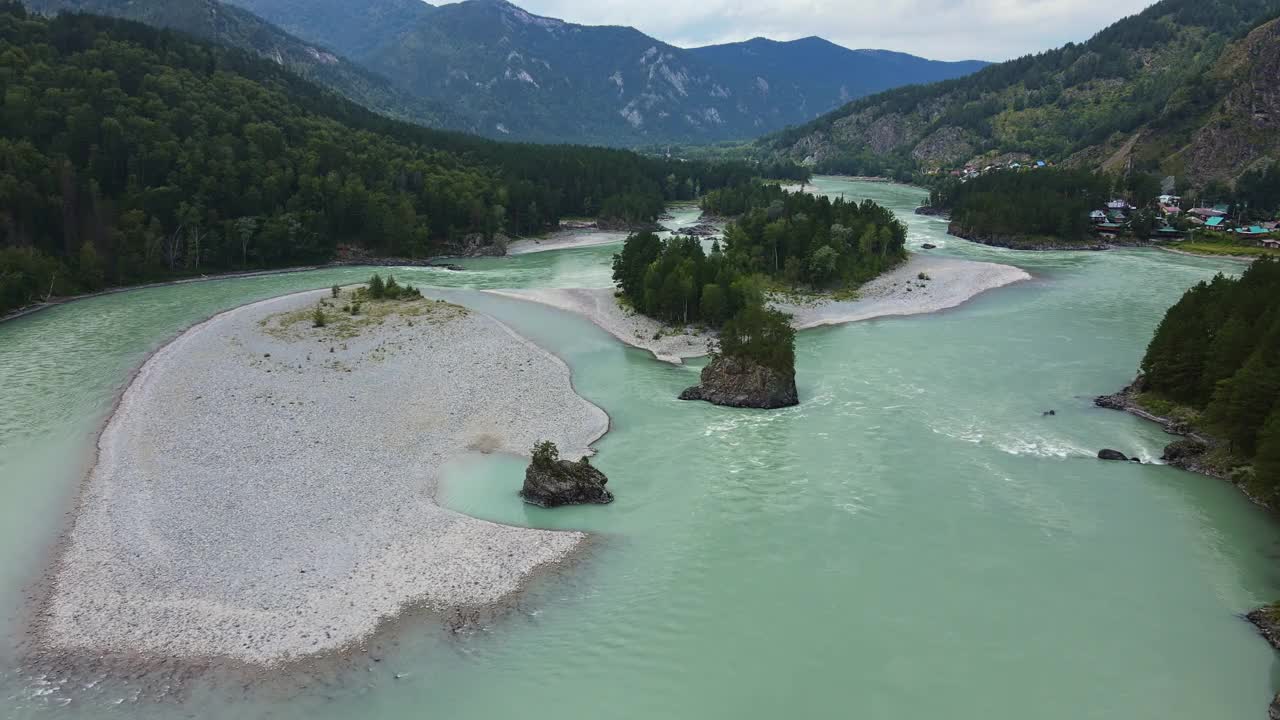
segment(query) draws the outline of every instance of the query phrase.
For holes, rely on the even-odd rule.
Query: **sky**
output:
[[[743,40],[761,36],[783,41],[816,35],[846,47],[888,49],[940,60],[980,59],[998,61],[1085,40],[1104,27],[1151,4],[1154,0],[588,0],[511,0],[529,12],[586,25],[628,25],[675,46],[688,47]]]

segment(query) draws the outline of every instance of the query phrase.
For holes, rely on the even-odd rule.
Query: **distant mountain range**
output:
[[[899,85],[960,77],[984,66],[985,62],[937,62],[888,51],[846,49],[817,38],[778,43],[764,39],[688,50],[664,43],[631,28],[582,26],[531,14],[503,0],[474,0],[436,7],[414,0],[231,0],[238,8],[213,0],[26,0],[31,9],[46,13],[69,10],[123,17],[178,30],[259,53],[374,110],[427,125],[527,141],[629,145],[747,139],[807,121],[852,99]]]
[[[797,160],[822,171],[907,176],[915,172],[1015,161],[1043,160],[1119,172],[1138,171],[1173,176],[1197,185],[1213,180],[1231,180],[1258,164],[1274,161],[1280,153],[1280,25],[1270,20],[1280,13],[1280,0],[1162,0],[1136,15],[1120,20],[1083,43],[994,65],[962,78],[923,86],[900,88],[857,100],[810,123],[764,138],[758,145],[762,155]]]

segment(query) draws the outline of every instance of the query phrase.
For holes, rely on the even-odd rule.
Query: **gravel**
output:
[[[341,340],[337,324],[312,329],[307,310],[329,294],[325,291],[283,297],[232,310],[193,328],[149,358],[130,385],[99,439],[99,458],[84,486],[79,509],[56,566],[39,633],[43,649],[193,658],[217,657],[265,666],[344,648],[372,634],[380,623],[411,607],[443,612],[492,605],[517,592],[533,569],[566,559],[587,538],[581,533],[515,528],[482,521],[437,506],[435,496],[441,465],[473,448],[525,455],[537,439],[555,440],[566,458],[581,457],[608,428],[608,415],[573,392],[568,366],[489,317],[430,300],[414,304],[431,309],[417,316],[393,315]],[[283,330],[261,320],[292,310],[305,319]]]
[[[577,314],[585,317],[626,344],[649,351],[659,360],[679,365],[686,358],[707,355],[707,342],[715,335],[686,328],[674,329],[619,304],[613,288],[594,289],[530,289],[485,291],[494,295],[535,302]]]
[[[811,303],[774,302],[775,308],[793,315],[793,324],[798,330],[890,316],[905,316],[929,313],[955,307],[988,290],[1031,279],[1031,275],[1022,269],[1007,265],[963,260],[954,258],[912,255],[906,263],[861,286],[858,299],[847,301],[822,300]],[[922,272],[928,279],[919,279]]]
[[[1026,271],[1013,266],[943,257],[913,255],[907,262],[861,287],[858,299],[846,301],[817,298],[807,303],[776,299],[770,304],[793,317],[793,325],[798,329],[846,323],[881,317],[929,313],[957,306],[983,292],[1032,278]],[[622,306],[611,289],[531,289],[486,291],[496,295],[535,302],[582,315],[626,344],[651,352],[659,360],[681,365],[683,359],[707,355],[707,341],[715,335],[688,328],[671,328]],[[920,279],[921,272],[930,279]]]

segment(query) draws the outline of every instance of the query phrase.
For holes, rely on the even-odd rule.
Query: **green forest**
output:
[[[1159,326],[1142,362],[1142,390],[1149,395],[1189,407],[1199,414],[1195,426],[1225,442],[1232,456],[1254,464],[1243,479],[1261,499],[1274,503],[1280,493],[1280,260],[1262,258],[1253,263],[1238,280],[1221,276],[1193,287],[1171,308]]]
[[[716,328],[762,295],[765,287],[781,282],[820,290],[856,284],[873,278],[905,259],[906,228],[888,210],[869,201],[860,204],[799,193],[788,193],[775,185],[748,184],[709,193],[702,202],[706,213],[741,216],[727,228],[723,244],[716,242],[708,254],[696,238],[675,237],[664,242],[650,232],[631,236],[613,262],[614,279],[624,296],[641,313],[674,324],[702,323]]]
[[[962,237],[1019,239],[1031,245],[1049,238],[1070,242],[1081,242],[1089,239],[1092,229],[1089,212],[1102,207],[1111,197],[1114,183],[1110,177],[1084,170],[1041,169],[1033,171],[995,171],[961,182],[950,179],[935,187],[930,196],[930,206],[951,212],[952,233]],[[1160,184],[1156,181],[1153,192],[1158,193]]]
[[[710,189],[744,183],[755,173],[747,164],[666,161],[623,151],[581,147],[504,144],[398,122],[370,112],[252,54],[126,21],[86,15],[29,16],[20,4],[5,1],[0,9],[0,313],[46,297],[193,274],[327,262],[342,245],[358,246],[381,255],[419,257],[444,252],[467,237],[538,233],[567,215],[597,216],[629,222],[653,221],[668,200],[693,199]]]
[[[764,307],[767,289],[780,283],[819,290],[847,286],[869,280],[904,260],[906,228],[890,211],[872,202],[855,203],[783,191],[779,186],[750,183],[707,193],[702,208],[712,214],[741,216],[726,229],[724,241],[714,243],[709,254],[697,238],[679,236],[663,241],[650,232],[630,236],[613,262],[613,277],[622,295],[638,312],[677,325],[700,324],[721,329],[721,352],[750,358],[787,372],[792,364],[794,335],[785,316]]]

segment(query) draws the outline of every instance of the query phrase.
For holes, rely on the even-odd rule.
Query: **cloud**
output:
[[[758,36],[787,40],[817,35],[847,47],[889,49],[944,60],[975,59],[1002,60],[1085,40],[1108,24],[1151,5],[1151,0],[896,0],[630,0],[515,0],[516,4],[534,13],[586,25],[627,25],[672,44],[685,47],[743,40]]]

